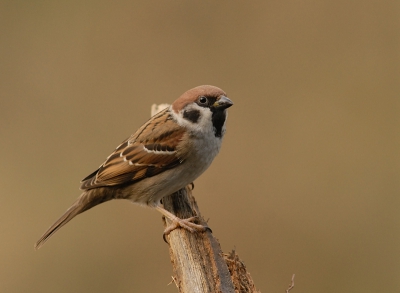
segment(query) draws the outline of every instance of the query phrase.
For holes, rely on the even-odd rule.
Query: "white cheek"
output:
[[[176,117],[178,124],[183,126],[189,130],[198,133],[202,133],[206,134],[211,133],[213,132],[212,119],[212,113],[210,109],[198,106],[199,105],[195,104],[187,107],[183,110],[181,110],[179,114]],[[196,122],[193,122],[187,119],[183,118],[183,112],[191,109],[200,111],[200,116]]]
[[[197,123],[192,123],[192,126],[197,127],[195,128],[199,131],[206,132],[213,131],[212,120],[212,112],[207,108],[203,108],[201,114],[201,115],[198,120]]]

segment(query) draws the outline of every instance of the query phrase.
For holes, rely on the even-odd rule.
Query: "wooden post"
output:
[[[219,244],[210,231],[199,233],[192,233],[184,229],[176,229],[167,236],[170,247],[170,255],[174,273],[175,282],[178,288],[180,293],[206,293],[210,292],[234,293],[235,291],[228,268],[225,261]],[[206,223],[201,216],[194,198],[189,187],[185,187],[172,195],[163,198],[163,207],[180,218],[188,218],[193,216],[197,216],[199,220],[199,224],[206,225]],[[167,218],[167,224],[170,224]]]

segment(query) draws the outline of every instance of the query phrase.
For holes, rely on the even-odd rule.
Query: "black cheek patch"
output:
[[[194,123],[196,123],[200,117],[200,115],[201,115],[199,110],[185,110],[183,113],[183,118],[184,118]]]

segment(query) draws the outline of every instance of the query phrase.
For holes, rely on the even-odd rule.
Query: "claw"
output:
[[[154,207],[167,218],[171,220],[171,224],[166,227],[163,234],[163,238],[166,243],[169,243],[166,238],[167,234],[168,235],[174,230],[178,228],[183,228],[192,233],[197,232],[203,232],[207,230],[209,230],[212,234],[212,230],[209,227],[194,223],[194,221],[199,217],[195,216],[185,219],[181,219],[177,217],[173,214],[163,208],[159,206]]]
[[[192,233],[199,232],[204,232],[207,230],[211,232],[212,234],[212,230],[207,226],[204,226],[199,224],[195,224],[193,221],[197,219],[199,217],[194,216],[186,219],[182,219],[178,218],[172,220],[172,222],[169,226],[168,225],[164,231],[163,236],[164,241],[169,244],[169,243],[166,236],[168,235],[174,230],[178,228],[183,228],[188,231]]]
[[[194,190],[194,182],[192,182],[188,185],[191,185],[191,190]]]

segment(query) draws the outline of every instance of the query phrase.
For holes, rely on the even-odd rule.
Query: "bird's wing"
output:
[[[133,183],[155,175],[172,168],[182,163],[184,158],[179,150],[179,146],[186,131],[176,123],[172,118],[167,108],[154,116],[146,123],[134,134],[120,145],[116,149],[97,170],[82,180],[81,189],[86,190],[103,186],[113,186],[128,183]]]

